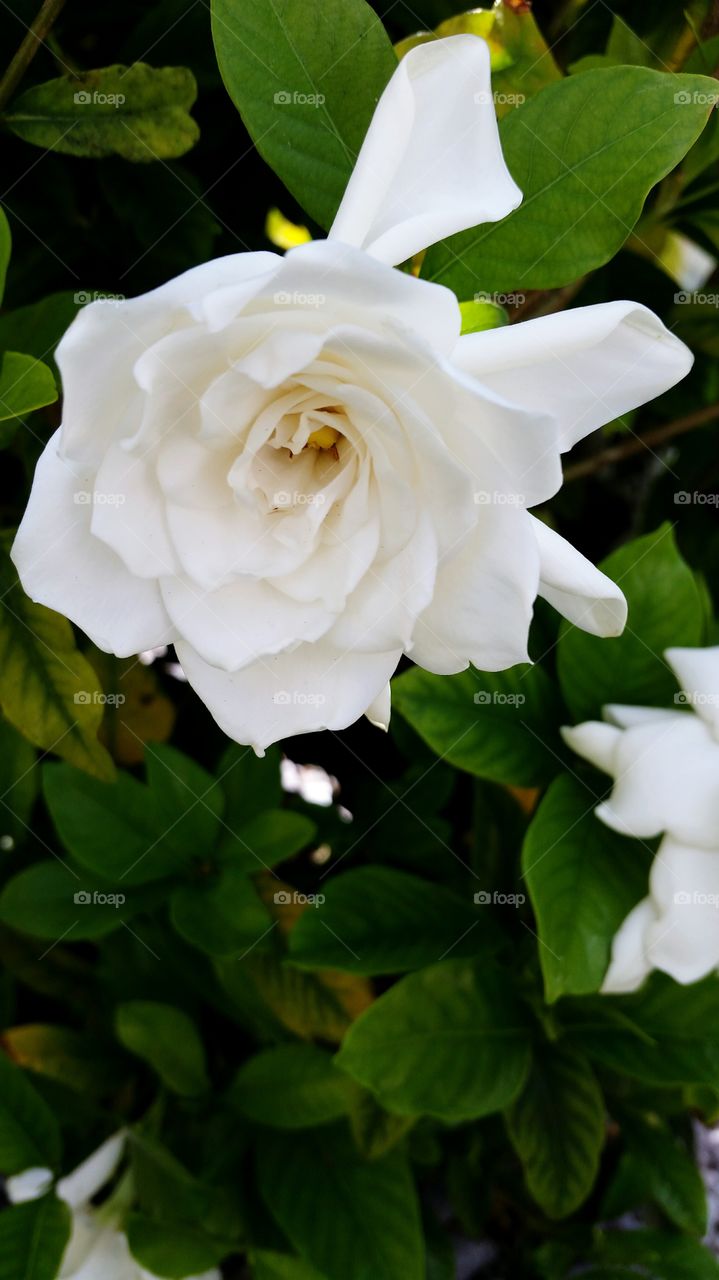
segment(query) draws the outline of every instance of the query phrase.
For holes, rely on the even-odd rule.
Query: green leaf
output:
[[[115,1019],[116,1032],[122,1044],[131,1052],[142,1058],[154,1069],[168,1088],[182,1096],[191,1097],[204,1093],[209,1089],[203,1045],[194,1023],[182,1010],[170,1005],[154,1001],[132,1000],[119,1005],[116,1010]]]
[[[0,354],[0,422],[20,418],[57,400],[58,394],[52,373],[46,365],[30,356],[6,350]],[[0,428],[0,442],[6,442],[5,428]]]
[[[274,1030],[280,1024],[302,1038],[338,1042],[356,1014],[369,1004],[372,994],[360,978],[336,973],[304,973],[285,965],[278,956],[255,950],[240,963],[236,960],[220,960],[216,966],[219,979],[239,1009],[254,1021],[258,1016],[263,1027],[267,1027],[268,1014],[273,1015]],[[261,997],[259,1011],[257,995]]]
[[[53,1280],[58,1275],[62,1258],[71,1233],[71,1215],[68,1206],[54,1196],[48,1195],[38,1200],[16,1206],[0,1213],[0,1280]]]
[[[268,810],[278,810],[282,805],[281,768],[281,756],[278,747],[270,747],[263,758],[258,757],[251,747],[244,747],[232,742],[224,752],[217,767],[217,779],[225,798],[225,822],[232,831],[238,830],[256,816]]]
[[[488,299],[484,300],[473,300],[460,303],[460,311],[462,322],[461,331],[463,335],[505,326],[509,323],[509,317],[504,307]]]
[[[642,991],[630,997],[605,997],[582,1000],[561,1009],[571,1037],[589,1056],[616,1071],[652,1085],[663,1086],[703,1084],[719,1088],[719,979],[714,975],[689,986],[679,985],[663,975],[656,974]]]
[[[242,1115],[261,1124],[280,1129],[304,1129],[332,1121],[347,1113],[354,1088],[351,1081],[335,1067],[329,1054],[310,1044],[288,1044],[265,1051],[249,1059],[238,1071],[227,1095],[227,1101]]]
[[[251,6],[240,0],[212,0],[213,37],[222,78],[259,152],[305,209],[322,227],[329,227],[341,199],[378,100],[397,65],[392,46],[379,19],[364,0],[326,0],[321,9],[308,7],[302,0],[256,0]]]
[[[528,1024],[505,974],[491,964],[452,959],[406,977],[378,999],[349,1029],[337,1058],[338,1065],[376,1095],[383,1107],[402,1115],[428,1115],[453,1124],[504,1109],[514,1100],[526,1077],[530,1058]]]
[[[0,302],[4,292],[7,268],[9,263],[11,252],[11,236],[10,229],[7,218],[2,208],[0,208]]]
[[[366,975],[392,974],[417,969],[441,960],[451,951],[454,957],[475,955],[497,938],[486,913],[476,906],[468,893],[467,900],[439,885],[387,867],[377,866],[354,869],[327,881],[323,904],[303,913],[289,936],[289,959],[300,968],[329,968]]]
[[[251,1255],[252,1273],[254,1280],[327,1280],[315,1268],[301,1259],[289,1255],[266,1251],[257,1251]]]
[[[81,876],[59,859],[55,861],[46,860],[36,863],[12,877],[5,885],[0,896],[0,920],[15,929],[35,937],[57,942],[99,938],[120,927],[124,919],[141,910],[148,900],[137,891],[127,893],[95,877],[85,874]]]
[[[55,374],[59,376],[53,357],[54,350],[66,330],[77,315],[80,308],[76,299],[83,295],[65,291],[49,294],[38,302],[0,313],[0,350],[20,350],[40,361],[47,360]]]
[[[259,1185],[264,1199],[286,1236],[304,1259],[331,1280],[425,1280],[423,1239],[416,1191],[406,1160],[399,1152],[369,1164],[359,1157],[345,1129],[331,1127],[288,1136],[266,1134],[258,1152]]]
[[[719,1280],[719,1263],[706,1248],[698,1242],[657,1231],[627,1230],[596,1232],[594,1254],[600,1266],[582,1271],[583,1280],[603,1280],[625,1275],[630,1278],[638,1274],[648,1280]]]
[[[146,1215],[131,1213],[127,1221],[126,1229],[131,1253],[152,1276],[168,1277],[172,1280],[184,1280],[190,1270],[197,1275],[217,1265],[233,1247],[232,1242],[217,1240],[199,1228],[176,1222],[169,1229],[166,1223],[156,1221]]]
[[[566,773],[552,783],[528,827],[522,853],[522,866],[537,924],[539,959],[544,979],[546,1000],[550,1003],[567,994],[587,994],[599,990],[609,962],[613,936],[628,913],[645,894],[651,854],[642,843],[614,833],[596,819],[589,791]]]
[[[692,1156],[672,1132],[668,1124],[654,1114],[643,1117],[636,1113],[622,1118],[622,1133],[641,1177],[643,1185],[651,1197],[664,1211],[669,1219],[688,1234],[702,1237],[707,1231],[707,1194],[701,1174]]]
[[[37,747],[53,751],[78,767],[102,779],[114,777],[112,759],[96,737],[102,719],[103,706],[98,696],[97,679],[92,667],[76,648],[71,625],[61,615],[31,601],[23,592],[9,558],[0,550],[0,703],[7,719]]]
[[[60,1161],[61,1141],[57,1121],[45,1102],[32,1086],[22,1070],[11,1063],[4,1053],[0,1053],[0,1174],[7,1176],[23,1172],[29,1168],[46,1167],[57,1169]]]
[[[315,823],[305,815],[279,809],[258,814],[235,830],[232,836],[225,832],[221,848],[222,857],[229,857],[248,872],[268,870],[298,853],[314,839],[317,829]]]
[[[529,1192],[550,1218],[563,1218],[574,1212],[588,1196],[596,1178],[605,1134],[605,1113],[602,1092],[587,1060],[573,1049],[546,1044],[536,1054],[524,1088],[508,1112],[507,1121],[510,1138],[523,1164]]]
[[[230,866],[223,869],[217,877],[205,883],[201,881],[180,886],[174,890],[170,902],[170,913],[173,926],[184,939],[211,956],[227,956],[251,951],[271,929],[270,918],[258,895],[253,883],[242,869]]]
[[[120,770],[114,782],[106,783],[91,778],[66,764],[50,764],[42,768],[43,792],[51,817],[66,849],[87,871],[119,885],[130,886],[147,883],[170,875],[177,870],[178,860],[162,839],[163,828],[158,819],[149,789],[128,773]]]
[[[443,37],[466,32],[486,38],[490,50],[492,73],[492,86],[496,112],[500,118],[547,85],[561,78],[561,74],[530,9],[523,6],[515,8],[508,4],[502,4],[489,10],[474,10],[446,20],[437,28],[438,36]]]
[[[470,669],[455,676],[437,676],[415,667],[392,682],[395,706],[434,751],[455,766],[487,780],[523,786],[542,785],[557,773],[556,753],[563,750],[556,730],[560,717],[560,704],[550,680],[539,666],[520,665],[501,673],[485,673]]]
[[[671,704],[677,689],[676,678],[662,656],[667,646],[700,646],[704,635],[704,610],[699,583],[679,553],[670,524],[664,524],[657,530],[622,547],[604,560],[600,566],[625,592],[629,608],[628,624],[622,636],[606,639],[590,636],[568,623],[562,624],[558,649],[558,675],[563,694],[576,720],[601,719],[601,709],[606,703],[660,705]]]
[[[146,772],[158,833],[163,833],[163,842],[174,854],[179,863],[205,858],[214,846],[221,828],[224,799],[212,776],[196,762],[178,750],[165,744],[146,744],[145,753]]]
[[[155,68],[140,62],[128,67],[117,65],[59,78],[33,87],[16,99],[4,116],[6,127],[29,143],[74,156],[101,157],[116,154],[128,160],[145,162],[181,156],[195,144],[200,132],[189,112],[198,94],[194,77],[186,67]]]
[[[499,222],[461,233],[429,251],[421,274],[450,287],[463,298],[480,286],[493,292],[515,289],[544,289],[565,285],[606,262],[619,250],[637,222],[650,189],[677,165],[701,132],[712,109],[717,86],[708,76],[672,75],[644,68],[624,66],[593,70],[547,87],[501,121],[501,142],[507,164],[524,197],[522,206]],[[681,92],[689,101],[675,99]]]
[[[14,1062],[27,1069],[61,1083],[79,1093],[95,1097],[106,1096],[122,1084],[126,1075],[127,1060],[117,1052],[116,1046],[99,1041],[90,1033],[57,1025],[25,1023],[19,1026],[7,1028],[2,1033],[3,1042]]]
[[[8,835],[17,843],[22,842],[28,834],[28,823],[38,787],[38,773],[36,767],[37,754],[33,746],[6,721],[0,718],[0,835]]]
[[[365,1090],[355,1087],[349,1119],[354,1140],[358,1150],[366,1159],[373,1160],[383,1157],[403,1140],[416,1121],[412,1117],[395,1115],[382,1108],[371,1093]]]

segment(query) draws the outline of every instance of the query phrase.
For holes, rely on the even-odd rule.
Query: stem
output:
[[[642,452],[646,448],[662,445],[671,439],[719,418],[719,404],[714,404],[646,432],[642,435],[608,448],[589,458],[567,467],[564,473],[564,481],[569,482],[593,474],[607,466]]]
[[[49,33],[63,7],[65,0],[43,0],[41,7],[17,51],[0,81],[0,110],[2,110],[15,91],[37,51]]]

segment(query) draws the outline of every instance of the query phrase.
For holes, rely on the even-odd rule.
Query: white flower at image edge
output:
[[[389,681],[403,652],[432,673],[502,669],[527,660],[528,629],[538,593],[579,626],[598,635],[619,634],[627,608],[620,590],[563,539],[528,512],[561,488],[560,455],[588,433],[666,390],[688,373],[692,355],[646,307],[621,300],[461,337],[459,304],[451,291],[396,269],[396,265],[450,233],[503,218],[522,201],[502,157],[490,85],[488,47],[478,36],[459,35],[418,47],[403,58],[380,100],[329,236],[286,253],[248,252],[213,260],[136,299],[84,306],[57,349],[64,390],[64,421],[41,457],[12,555],[28,595],[68,616],[100,647],[122,657],[172,642],[189,681],[227,734],[260,750],[284,735],[347,726],[363,713],[386,727],[390,709]]]
[[[58,1280],[160,1280],[154,1274],[141,1266],[130,1253],[127,1238],[119,1225],[120,1213],[113,1211],[113,1198],[99,1208],[94,1208],[90,1201],[109,1181],[116,1171],[123,1156],[126,1138],[124,1133],[120,1132],[107,1140],[71,1174],[57,1182],[55,1189],[57,1194],[70,1208],[72,1215],[72,1233],[63,1257]],[[17,1204],[38,1198],[50,1189],[53,1175],[49,1169],[35,1168],[7,1179],[6,1192],[11,1203]],[[187,1276],[184,1280],[222,1280],[220,1270],[213,1269],[198,1276]]]
[[[649,894],[626,917],[613,941],[611,962],[601,990],[613,994],[636,989],[653,969],[660,969],[680,983],[692,983],[719,967],[719,647],[700,649],[670,649],[664,654],[684,690],[675,700],[692,710],[611,705],[602,709],[606,721],[588,722],[562,731],[570,747],[615,779],[610,798],[595,808],[596,815],[614,830],[643,840],[664,835],[650,871]]]

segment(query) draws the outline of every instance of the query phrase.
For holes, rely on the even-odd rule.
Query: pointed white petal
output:
[[[540,560],[540,583],[539,592],[554,608],[575,625],[592,634],[607,637],[620,635],[626,622],[627,606],[625,598],[619,587],[563,538],[534,516],[530,516],[539,548]]]

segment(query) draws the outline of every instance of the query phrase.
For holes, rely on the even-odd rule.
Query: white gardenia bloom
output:
[[[389,680],[403,652],[435,673],[501,669],[527,660],[527,635],[535,599],[540,593],[568,618],[596,635],[620,633],[627,609],[619,588],[527,510],[548,500],[562,485],[560,455],[595,428],[666,390],[688,372],[692,355],[646,307],[623,301],[577,309],[501,329],[461,336],[459,303],[449,290],[395,269],[415,252],[456,231],[505,216],[522,200],[502,158],[490,86],[488,46],[477,36],[461,35],[419,46],[401,61],[376,110],[329,237],[278,254],[245,252],[205,263],[140,298],[85,306],[57,348],[64,389],[64,422],[42,455],[12,555],[28,595],[70,617],[102,648],[123,657],[172,642],[188,679],[228,735],[259,750],[285,735],[348,725],[363,713],[385,727],[389,717]]]
[[[116,1172],[123,1155],[126,1137],[123,1131],[107,1140],[71,1174],[56,1183],[56,1193],[72,1211],[72,1233],[63,1257],[58,1280],[160,1280],[157,1276],[141,1266],[131,1254],[126,1236],[120,1226],[121,1214],[113,1205],[112,1198],[99,1208],[92,1207],[91,1200]],[[10,1202],[16,1204],[37,1198],[46,1193],[52,1183],[53,1175],[49,1169],[35,1168],[7,1179],[5,1189]],[[200,1276],[188,1276],[184,1280],[222,1280],[220,1270],[213,1269]]]
[[[615,779],[609,800],[597,806],[595,813],[609,826],[625,835],[646,838],[664,834],[650,871],[649,894],[629,913],[614,938],[611,961],[601,990],[614,993],[636,990],[652,969],[662,970],[681,983],[693,982],[719,967],[719,646],[703,649],[670,649],[664,654],[684,690],[676,699],[685,709],[615,706],[604,707],[605,722],[588,722],[562,731],[567,743],[575,750]]]

